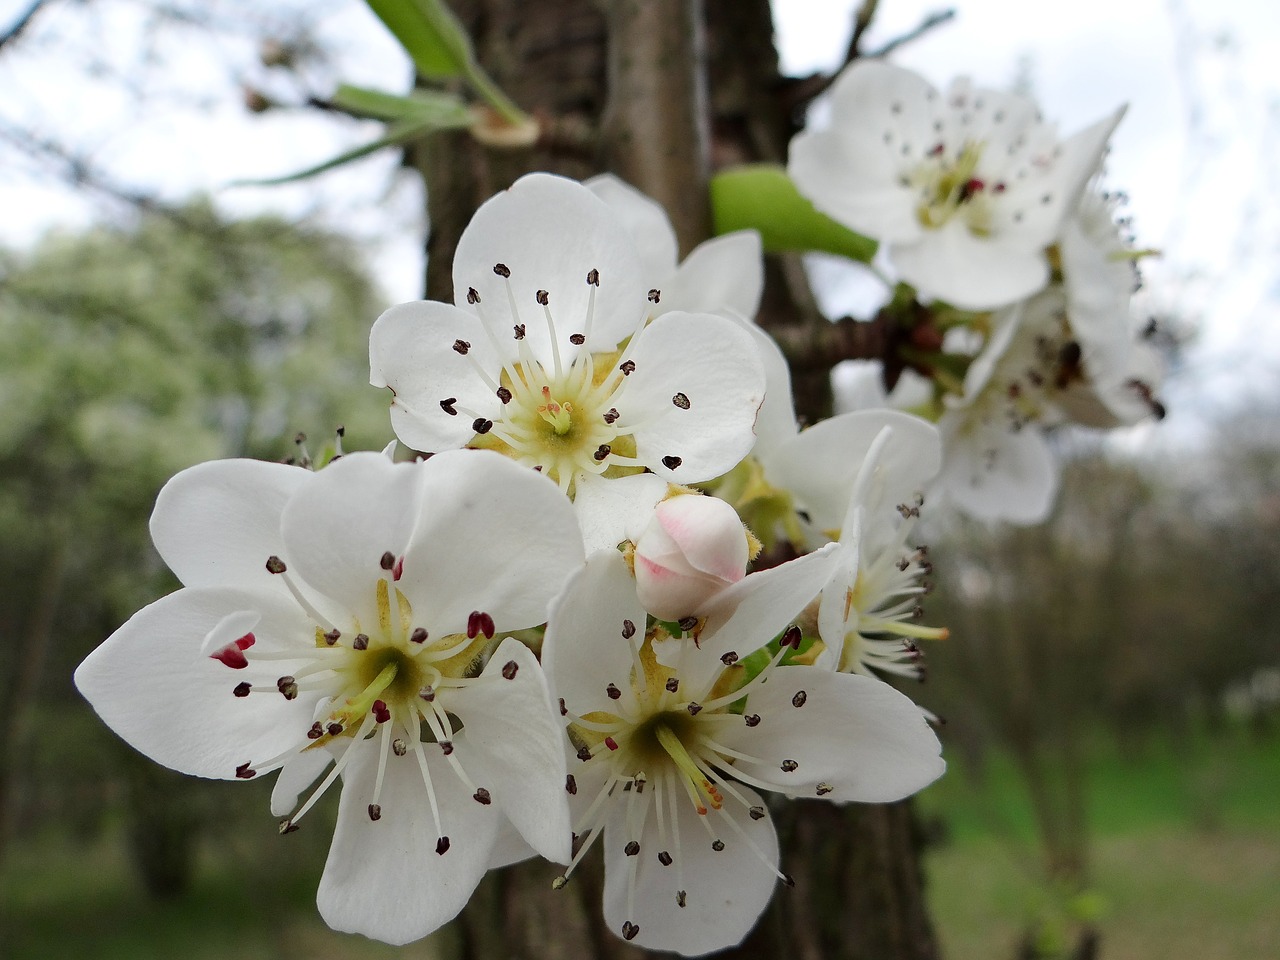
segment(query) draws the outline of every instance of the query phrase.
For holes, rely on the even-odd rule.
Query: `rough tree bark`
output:
[[[581,178],[609,169],[663,202],[672,214],[683,253],[710,233],[706,180],[714,167],[753,160],[782,161],[796,121],[796,87],[779,74],[769,0],[453,0],[452,5],[475,39],[481,61],[500,86],[543,123],[544,136],[532,149],[498,152],[480,147],[463,135],[436,137],[407,158],[425,177],[429,227],[426,291],[429,298],[452,300],[449,266],[458,237],[478,204],[528,171],[546,170]],[[807,960],[935,960],[937,949],[924,898],[918,835],[909,804],[840,807],[815,801],[795,801],[774,809],[786,869],[795,876],[795,890],[779,889],[769,910],[745,943],[725,957],[795,957]],[[490,873],[453,929],[452,952],[466,960],[636,958],[648,955],[605,930],[599,902],[603,882],[591,856],[563,891],[550,890],[556,867],[534,862]],[[888,339],[876,325],[828,324],[820,315],[797,259],[769,258],[760,322],[773,330],[792,360],[798,413],[810,421],[829,414],[828,368],[841,357],[880,356]]]

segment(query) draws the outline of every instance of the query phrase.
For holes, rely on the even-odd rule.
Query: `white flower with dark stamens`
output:
[[[553,607],[542,652],[553,695],[559,698],[577,754],[567,784],[578,810],[575,830],[582,841],[566,876],[602,836],[606,874],[604,905],[605,920],[616,934],[647,948],[696,955],[736,944],[746,935],[767,903],[780,872],[777,836],[757,789],[836,800],[880,802],[901,799],[931,782],[944,770],[937,739],[912,701],[880,682],[814,667],[779,665],[786,646],[752,679],[741,662],[768,643],[814,597],[830,576],[829,549],[753,575],[726,589],[723,609],[710,612],[696,637],[669,637],[659,628],[646,632],[647,618],[622,557],[608,551],[594,555]],[[786,641],[799,640],[798,630],[787,630]]]
[[[911,540],[925,489],[941,467],[941,444],[936,428],[918,418],[886,410],[849,414],[879,427],[868,448],[861,452],[862,463],[854,484],[834,557],[835,573],[822,595],[817,625],[825,646],[814,661],[818,666],[875,677],[875,671],[923,679],[923,663],[916,639],[944,639],[949,631],[920,624],[920,601],[928,589],[923,579],[931,570],[926,549]]]
[[[110,727],[147,756],[180,771],[204,777],[246,779],[281,769],[271,801],[284,833],[292,832],[337,776],[343,780],[337,827],[317,899],[330,926],[400,944],[424,936],[457,914],[492,861],[510,858],[494,848],[504,817],[536,852],[566,863],[570,850],[562,737],[537,660],[524,644],[500,633],[542,623],[549,600],[584,557],[570,506],[552,483],[490,452],[453,452],[416,464],[394,464],[378,453],[352,453],[318,472],[242,459],[203,464],[177,475],[160,493],[151,526],[157,549],[186,586],[135,615],[81,664],[75,683]]]
[[[764,374],[752,337],[730,319],[705,313],[670,312],[648,320],[662,291],[644,275],[633,241],[609,207],[577,182],[535,173],[482,205],[460,240],[453,270],[457,305],[420,301],[395,307],[380,316],[371,333],[371,381],[393,389],[392,420],[399,438],[414,449],[436,451],[470,445],[490,447],[546,474],[574,499],[591,546],[615,546],[622,538],[622,521],[613,522],[607,481],[628,483],[627,500],[648,510],[665,492],[664,479],[683,484],[709,479],[730,469],[752,448],[756,413],[764,397]]]
[[[832,123],[828,130],[805,130],[791,142],[789,170],[798,187],[823,213],[889,246],[889,257],[900,276],[926,295],[965,309],[988,309],[1012,303],[1041,289],[1050,277],[1045,253],[1097,163],[1122,109],[1062,142],[1041,119],[1035,105],[1025,97],[972,87],[960,80],[942,95],[915,72],[874,60],[858,60],[839,77],[832,90]]]
[[[585,185],[608,205],[634,239],[646,275],[656,277],[662,293],[660,301],[651,308],[654,315],[674,310],[702,313],[723,313],[747,319],[755,318],[763,291],[762,243],[759,234],[753,230],[736,231],[707,240],[693,249],[685,260],[677,265],[678,247],[676,235],[668,217],[660,204],[613,175],[603,174],[586,181]]]

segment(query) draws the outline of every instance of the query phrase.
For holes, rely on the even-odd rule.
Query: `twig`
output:
[[[35,0],[30,5],[4,34],[0,35],[0,48],[9,43],[16,40],[22,34],[32,21],[35,15],[45,4],[47,0]]]
[[[875,50],[861,55],[868,58],[883,58],[901,46],[918,38],[933,29],[954,19],[956,15],[956,8],[947,8],[933,13],[928,16],[912,30],[889,41]]]

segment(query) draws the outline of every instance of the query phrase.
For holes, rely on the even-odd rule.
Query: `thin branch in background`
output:
[[[886,56],[903,45],[919,38],[930,31],[954,19],[956,15],[956,8],[947,8],[930,14],[913,29],[887,42],[875,50],[860,54],[868,58],[881,58]]]
[[[18,18],[7,31],[0,35],[0,48],[18,39],[30,24],[37,13],[46,4],[47,0],[35,0],[30,5]]]

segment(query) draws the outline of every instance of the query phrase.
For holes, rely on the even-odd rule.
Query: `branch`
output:
[[[933,13],[928,16],[912,30],[887,42],[877,49],[861,55],[870,58],[883,58],[901,46],[917,39],[929,31],[954,19],[956,15],[956,8],[947,8]]]
[[[35,15],[45,4],[48,0],[35,0],[30,5],[4,34],[0,34],[0,48],[18,39],[32,21]]]

